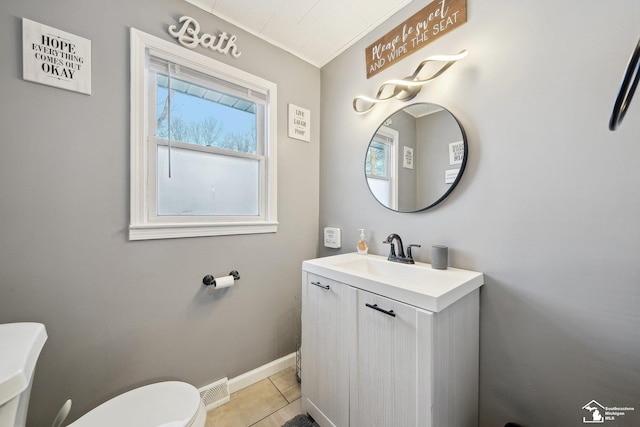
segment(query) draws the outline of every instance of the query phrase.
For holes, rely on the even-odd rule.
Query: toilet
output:
[[[66,427],[204,427],[206,420],[206,412],[198,391],[194,386],[180,381],[167,381],[152,384],[131,390],[111,399],[85,414]],[[28,406],[36,362],[47,338],[44,325],[37,323],[0,324],[0,389],[0,427],[25,427]],[[54,425],[60,425],[61,421],[57,419]]]

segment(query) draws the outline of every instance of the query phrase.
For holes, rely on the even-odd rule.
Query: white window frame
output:
[[[277,110],[277,85],[261,78],[185,48],[131,28],[130,34],[131,52],[131,179],[129,240],[138,240],[277,232]],[[260,185],[266,189],[264,199],[259,203],[264,203],[263,213],[257,217],[164,217],[156,215],[155,172],[155,165],[150,165],[149,161],[155,159],[155,153],[150,153],[152,146],[155,151],[156,144],[150,144],[149,125],[150,115],[147,52],[151,52],[152,55],[263,94],[266,96],[265,125],[266,129],[265,154],[266,163]]]
[[[367,180],[375,180],[388,181],[389,191],[389,208],[395,210],[398,208],[398,183],[399,179],[398,174],[399,138],[399,133],[398,131],[383,125],[377,130],[376,135],[380,135],[391,142],[383,142],[389,146],[387,163],[387,172],[388,176],[384,177],[373,175],[367,175]]]

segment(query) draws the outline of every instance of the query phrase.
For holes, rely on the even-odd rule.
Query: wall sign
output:
[[[450,170],[445,170],[445,184],[453,184],[457,178],[457,177],[459,173],[460,169],[448,169]]]
[[[310,142],[310,111],[292,104],[288,104],[288,137],[308,142]]]
[[[87,39],[23,18],[22,22],[23,28],[23,79],[56,87],[91,95],[91,41]]]
[[[371,77],[394,63],[399,61],[420,48],[461,25],[467,21],[467,11],[466,0],[435,0],[365,49],[367,78]]]
[[[170,25],[167,32],[172,36],[177,39],[180,44],[187,48],[194,49],[199,45],[217,52],[224,54],[229,54],[235,58],[239,57],[241,53],[235,43],[237,38],[235,35],[230,35],[225,32],[220,32],[215,35],[204,33],[200,36],[200,25],[195,19],[187,16],[182,16],[179,20],[181,27],[178,29],[176,25]]]
[[[414,167],[414,158],[413,147],[403,146],[403,167],[409,169],[413,169]]]
[[[454,142],[449,144],[449,157],[450,165],[455,165],[462,164],[464,156],[464,141]]]

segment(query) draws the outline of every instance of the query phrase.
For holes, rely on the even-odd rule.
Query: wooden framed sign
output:
[[[467,21],[467,7],[466,0],[433,0],[432,2],[365,49],[366,61],[366,74],[369,78],[431,42],[461,25]]]
[[[91,41],[81,37],[23,18],[23,79],[47,85],[53,86],[90,95],[91,91]]]

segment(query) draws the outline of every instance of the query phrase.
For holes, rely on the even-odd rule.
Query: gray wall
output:
[[[450,165],[449,144],[453,142],[463,141],[463,137],[458,124],[448,111],[443,110],[419,118],[416,122],[417,132],[421,137],[423,143],[418,146],[415,155],[416,168],[419,172],[417,179],[417,206],[422,207],[429,206],[439,199],[450,189],[452,184],[445,183],[445,171],[450,170],[460,169],[461,165]]]
[[[398,210],[405,211],[412,211],[416,209],[416,169],[403,168],[404,152],[403,146],[414,148],[414,157],[416,154],[416,135],[415,118],[407,113],[401,112],[393,116],[393,122],[389,127],[397,131],[399,139],[397,149],[396,168],[398,179]]]
[[[320,70],[180,0],[50,1],[2,1],[0,19],[0,90],[4,104],[0,120],[2,151],[0,167],[0,322],[36,321],[45,323],[49,336],[37,367],[28,425],[34,426],[50,425],[59,406],[69,397],[75,401],[70,420],[106,399],[132,387],[163,379],[180,379],[201,387],[225,376],[231,378],[295,351],[295,335],[299,327],[300,266],[303,259],[315,257],[318,243]],[[165,29],[184,13],[198,19],[204,32],[226,31],[237,35],[243,56],[237,59],[200,48],[198,52],[278,83],[278,201],[280,228],[276,234],[128,242],[129,209],[129,27],[133,27],[171,41]],[[22,16],[92,40],[93,94],[88,96],[22,80],[21,21]],[[287,138],[286,123],[287,102],[312,110],[311,144]],[[206,292],[200,282],[205,274],[224,275],[235,268],[242,277],[233,289],[214,293]]]
[[[486,283],[481,293],[480,426],[495,427],[514,420],[525,426],[580,426],[584,415],[581,408],[593,398],[604,405],[636,407],[614,425],[640,425],[640,167],[640,99],[636,99],[618,133],[607,131],[609,115],[626,63],[638,39],[639,1],[627,0],[606,3],[574,0],[558,2],[469,1],[467,23],[367,81],[365,77],[364,48],[426,4],[418,0],[322,69],[321,166],[330,163],[340,174],[320,172],[320,226],[333,225],[343,227],[343,252],[354,250],[359,228],[366,228],[372,253],[384,254],[388,249],[380,242],[391,232],[399,233],[406,242],[424,245],[414,253],[420,261],[429,261],[431,244],[449,245],[452,266],[485,272]],[[465,174],[452,195],[435,209],[417,214],[397,214],[382,207],[370,196],[360,164],[370,138],[379,123],[403,104],[394,100],[360,116],[350,107],[354,95],[374,95],[382,81],[410,75],[421,60],[433,54],[456,53],[465,47],[470,55],[425,87],[415,101],[439,102],[457,116],[467,132],[470,153]],[[321,256],[340,252],[319,247]]]

